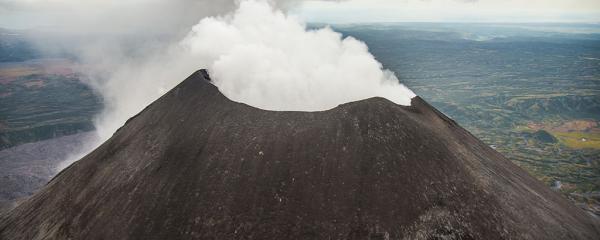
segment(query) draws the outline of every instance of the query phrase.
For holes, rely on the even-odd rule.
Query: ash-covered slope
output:
[[[379,97],[342,105],[334,109],[321,112],[277,112],[260,110],[228,99],[207,81],[206,71],[198,71],[132,119],[103,145],[59,174],[43,190],[0,219],[0,239],[403,239],[599,239],[598,223],[419,98],[415,98],[410,107],[399,106]]]

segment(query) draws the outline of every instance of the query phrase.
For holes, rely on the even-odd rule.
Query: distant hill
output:
[[[0,62],[15,62],[24,61],[40,57],[41,54],[29,43],[25,39],[22,32],[13,30],[4,29],[0,28]]]

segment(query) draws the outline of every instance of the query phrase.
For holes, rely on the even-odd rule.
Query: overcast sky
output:
[[[330,2],[308,1],[294,11],[308,21],[317,22],[340,22],[344,23],[361,22],[396,22],[400,21],[419,22],[539,22],[600,22],[600,0],[350,0],[339,2]]]
[[[591,22],[600,23],[600,0],[343,0],[313,1],[291,0],[270,0],[281,2],[302,2],[291,9],[293,13],[308,22],[341,23],[382,22]],[[11,28],[29,28],[62,26],[77,23],[88,28],[99,22],[109,22],[110,28],[119,27],[126,29],[135,28],[139,25],[149,26],[153,29],[170,29],[174,26],[188,26],[210,12],[224,12],[234,0],[65,0],[0,0],[0,27]]]

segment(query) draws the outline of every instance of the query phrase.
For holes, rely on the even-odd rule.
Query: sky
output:
[[[330,0],[326,1],[278,0],[270,0],[287,3],[294,2],[293,7],[287,7],[293,14],[307,22],[334,23],[399,22],[589,22],[596,23],[600,22],[600,0]],[[73,19],[83,22],[93,23],[99,19],[113,21],[115,27],[134,28],[138,25],[150,26],[154,29],[164,30],[176,26],[189,26],[191,22],[197,21],[201,18],[193,16],[196,12],[203,16],[212,12],[221,13],[236,0],[174,0],[170,1],[154,0],[123,0],[117,1],[87,0],[83,1],[67,0],[0,0],[0,27],[21,29],[47,27],[51,24],[59,25],[72,24]],[[145,24],[152,20],[152,25]]]
[[[595,23],[600,22],[600,0],[350,0],[339,2],[308,1],[293,11],[309,22],[340,23],[373,22],[590,22]]]

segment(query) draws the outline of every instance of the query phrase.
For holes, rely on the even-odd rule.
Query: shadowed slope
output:
[[[399,106],[383,98],[374,98],[346,104],[323,112],[277,112],[260,110],[228,99],[209,83],[205,72],[198,71],[125,124],[110,140],[54,178],[46,187],[0,220],[0,239],[356,239],[434,239],[441,237],[452,239],[594,239],[599,236],[598,225],[580,210],[480,141],[417,96],[410,107]]]

